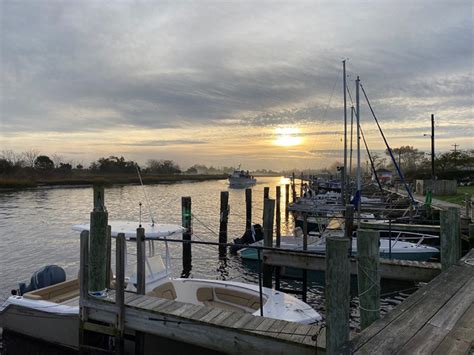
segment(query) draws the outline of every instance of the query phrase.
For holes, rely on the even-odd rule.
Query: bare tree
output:
[[[14,166],[21,167],[25,165],[24,154],[20,153],[17,153],[12,150],[2,150],[0,154],[1,158],[6,160],[12,164]]]
[[[54,166],[55,168],[59,168],[61,163],[65,162],[64,161],[64,156],[63,156],[60,154],[53,154],[51,157],[52,162],[53,160]]]
[[[37,157],[39,156],[40,152],[39,150],[35,149],[30,149],[22,153],[25,163],[26,166],[29,167],[34,168],[34,164]]]

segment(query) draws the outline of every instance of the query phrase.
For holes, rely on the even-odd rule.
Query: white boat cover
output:
[[[177,233],[182,233],[185,229],[181,226],[173,224],[163,224],[141,223],[141,227],[145,229],[145,239],[158,239],[165,238]],[[136,229],[139,228],[140,223],[135,221],[109,221],[109,225],[111,226],[111,233],[112,237],[116,237],[120,233],[124,233],[126,239],[136,239]],[[90,231],[90,226],[89,222],[84,224],[78,224],[73,226],[72,229],[75,231],[81,232],[85,230]]]

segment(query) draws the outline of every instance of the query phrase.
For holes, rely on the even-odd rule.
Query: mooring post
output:
[[[245,191],[246,212],[246,231],[250,231],[251,230],[252,220],[252,190],[249,188],[248,187]]]
[[[343,344],[349,340],[350,290],[350,265],[347,251],[349,247],[349,242],[347,238],[331,237],[326,238],[326,279],[325,283],[326,305],[326,354],[338,354],[338,350]]]
[[[307,213],[304,213],[303,218],[303,250],[305,251],[307,250],[308,242],[308,217]],[[303,302],[307,302],[307,270],[303,268],[302,273],[302,279],[303,277],[302,284],[302,298]]]
[[[304,176],[303,172],[301,172],[300,179],[300,199],[303,195],[303,180]]]
[[[136,231],[137,255],[137,294],[145,295],[146,288],[145,279],[146,275],[145,270],[146,255],[145,232],[144,228],[140,227]],[[142,355],[144,352],[144,348],[145,336],[143,332],[137,331],[135,333],[135,355]]]
[[[104,201],[104,189],[102,185],[94,185],[94,208],[90,215],[90,243],[89,254],[90,258],[89,263],[89,292],[94,295],[103,296],[107,288],[106,280],[107,256],[107,236],[108,214],[105,208]]]
[[[264,219],[263,223],[264,241],[264,247],[273,247],[273,227],[275,207],[275,200],[269,199],[265,199],[264,204]],[[271,288],[272,286],[272,267],[263,263],[263,286]]]
[[[88,269],[89,257],[89,231],[82,231],[80,235],[80,263],[79,276],[80,298],[79,305],[80,303],[79,320],[79,354],[85,354],[82,347],[85,343],[85,333],[84,324],[87,320],[87,312],[86,308],[81,304],[87,300],[89,295],[88,292],[89,289],[88,284],[89,284],[88,279],[89,273]]]
[[[265,186],[264,189],[264,200],[267,199],[269,199],[269,189],[271,189],[267,186]]]
[[[295,178],[295,174],[293,171],[292,176],[292,201],[293,203],[296,202],[296,193]]]
[[[115,289],[116,291],[115,295],[116,299],[115,301],[117,309],[117,316],[116,325],[117,331],[116,340],[117,354],[124,355],[124,326],[125,322],[124,318],[125,308],[124,301],[125,279],[125,237],[124,233],[118,233],[116,241],[116,285]]]
[[[451,266],[456,263],[461,256],[461,250],[460,245],[461,241],[460,236],[460,209],[456,207],[450,207],[446,210],[442,210],[440,213],[440,244],[441,266],[443,271],[448,269]]]
[[[471,200],[471,196],[467,193],[466,192],[464,197],[465,209],[466,219],[467,217],[470,222],[471,216],[470,210],[471,204],[470,205]]]
[[[188,277],[192,267],[191,243],[187,243],[187,241],[191,241],[192,231],[192,222],[191,201],[191,197],[182,197],[182,225],[184,229],[182,234],[183,244],[182,259],[183,257],[183,268],[182,277]]]
[[[146,277],[145,268],[146,257],[145,238],[145,229],[140,227],[136,229],[136,237],[137,259],[137,294],[145,295],[145,275]]]
[[[352,255],[352,236],[354,229],[354,205],[349,204],[351,205],[346,205],[344,213],[344,235],[349,241],[349,255]]]
[[[469,224],[468,230],[469,242],[469,246],[470,248],[474,248],[474,224]]]
[[[289,210],[289,184],[285,184],[285,212],[286,218],[288,218]]]
[[[219,238],[219,243],[223,244],[227,244],[228,237],[228,233],[227,231],[228,227],[229,205],[228,201],[229,199],[229,191],[222,191],[220,195],[220,215]],[[226,255],[227,247],[224,245],[219,245],[219,257],[225,257]]]
[[[111,263],[111,247],[112,243],[111,238],[111,227],[109,224],[107,227],[106,242],[107,242],[106,246],[107,250],[106,273],[106,282],[107,288],[110,288],[111,282],[113,278],[112,268]]]
[[[281,231],[281,212],[280,208],[281,200],[281,188],[280,186],[276,186],[275,210],[276,236],[276,247],[280,247]]]
[[[380,317],[380,287],[379,260],[379,232],[371,230],[366,230],[360,229],[357,233],[357,257],[358,275],[357,273],[360,313],[360,326],[362,330],[367,327]]]
[[[280,186],[276,186],[276,198],[275,202],[276,206],[275,211],[276,217],[275,215],[276,231],[276,247],[280,247],[281,237],[281,213],[280,209],[281,199],[281,188]],[[276,267],[275,268],[275,287],[278,291],[280,288],[280,267],[278,266]]]
[[[267,199],[269,199],[269,187],[265,186],[267,187],[264,187],[264,191],[263,196],[264,202]],[[263,211],[262,220],[263,222],[264,217],[264,213]]]

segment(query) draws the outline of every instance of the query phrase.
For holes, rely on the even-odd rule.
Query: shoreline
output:
[[[95,184],[104,184],[105,186],[118,185],[140,185],[140,180],[138,176],[130,176],[126,175],[114,176],[101,175],[97,176],[67,177],[63,178],[37,179],[26,179],[16,178],[0,179],[0,191],[47,187],[82,187],[91,186]],[[152,184],[167,184],[187,182],[197,182],[228,179],[228,175],[223,174],[219,175],[194,175],[148,175],[142,176],[143,185]]]

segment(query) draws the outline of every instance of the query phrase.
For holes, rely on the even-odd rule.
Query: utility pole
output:
[[[347,177],[346,179],[347,173],[347,113],[346,90],[346,60],[343,60],[343,86],[344,96],[343,94],[344,100],[344,167],[342,171],[342,182],[341,187],[342,199],[345,206],[348,202],[347,183]]]
[[[454,153],[458,152],[457,151],[457,147],[460,147],[458,146],[460,145],[456,144],[451,145],[454,147]]]
[[[431,172],[432,180],[434,181],[436,177],[435,174],[435,132],[434,114],[431,114]]]

